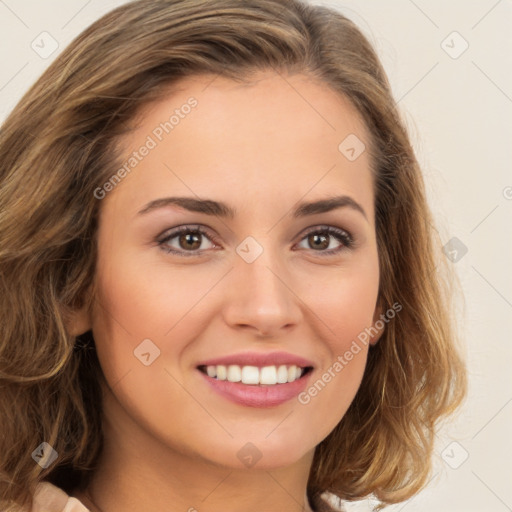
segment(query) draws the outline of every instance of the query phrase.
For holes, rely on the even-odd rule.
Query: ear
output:
[[[377,303],[374,313],[372,324],[373,329],[371,329],[372,333],[371,334],[369,343],[373,346],[378,342],[385,330],[386,323],[382,319],[382,308],[380,300]]]
[[[73,336],[78,336],[88,331],[92,328],[92,324],[90,311],[89,306],[85,305],[78,309],[67,309],[64,314],[65,322],[66,329],[69,334]]]
[[[66,331],[73,336],[77,336],[91,330],[92,326],[90,315],[86,307],[72,312],[68,315],[66,322]]]

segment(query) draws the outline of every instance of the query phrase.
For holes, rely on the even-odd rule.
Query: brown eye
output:
[[[178,239],[180,247],[186,249],[192,250],[196,250],[200,247],[201,243],[201,239],[202,235],[197,232],[192,232],[188,233],[179,235]]]
[[[311,247],[312,247],[316,249],[327,249],[330,241],[328,236],[316,234],[312,234],[308,235],[308,241]]]
[[[199,226],[183,226],[167,232],[164,236],[157,241],[159,246],[166,252],[185,256],[199,256],[208,249],[210,249],[215,246],[215,237]],[[208,243],[204,246],[207,241],[210,245],[208,248]]]
[[[306,234],[306,235],[302,240],[306,242],[307,247],[303,247],[318,253],[322,256],[327,256],[337,254],[344,250],[349,249],[353,246],[354,241],[351,235],[347,231],[331,226],[326,226],[324,227],[320,227]],[[336,241],[338,245],[336,248]]]

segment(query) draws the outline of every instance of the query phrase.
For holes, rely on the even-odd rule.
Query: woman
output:
[[[180,511],[322,511],[373,494],[383,505],[404,501],[427,483],[436,421],[458,407],[465,393],[465,376],[450,320],[448,289],[443,280],[420,170],[375,51],[354,24],[335,11],[297,1],[273,0],[138,0],[114,10],[85,30],[57,59],[18,104],[1,128],[0,147],[2,329],[0,366],[2,415],[1,510]]]

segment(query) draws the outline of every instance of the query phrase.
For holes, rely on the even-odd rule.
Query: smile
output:
[[[302,367],[295,365],[286,365],[272,365],[261,367],[249,365],[244,366],[236,365],[203,365],[198,367],[199,370],[211,378],[222,381],[228,381],[234,383],[241,383],[247,385],[257,385],[272,386],[282,384],[291,383],[299,379],[312,369],[311,367]]]

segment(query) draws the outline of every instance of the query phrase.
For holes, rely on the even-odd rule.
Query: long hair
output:
[[[356,25],[337,11],[296,0],[141,0],[128,3],[105,15],[79,35],[49,67],[16,106],[0,129],[0,486],[0,508],[10,511],[29,503],[36,484],[44,479],[69,490],[88,481],[102,448],[100,380],[102,376],[91,331],[78,337],[67,332],[66,319],[71,311],[88,303],[96,265],[96,233],[100,204],[94,192],[121,166],[117,143],[145,104],[163,98],[179,79],[208,72],[242,82],[258,70],[273,70],[280,74],[306,73],[334,89],[355,105],[371,136],[376,225],[380,272],[379,303],[383,311],[398,301],[403,310],[387,325],[379,342],[370,348],[366,370],[359,391],[341,422],[316,448],[308,484],[308,496],[313,500],[326,490],[347,501],[373,494],[385,504],[405,500],[425,486],[430,470],[436,421],[454,410],[466,394],[466,377],[450,313],[450,289],[439,270],[443,264],[426,199],[422,175],[384,71],[374,50]],[[46,469],[36,464],[30,454],[44,440],[58,452],[57,462]]]

